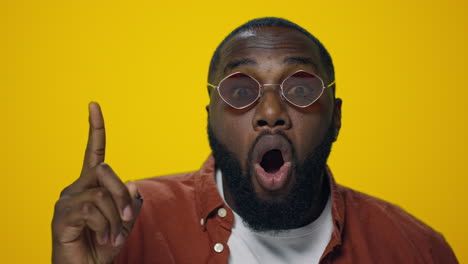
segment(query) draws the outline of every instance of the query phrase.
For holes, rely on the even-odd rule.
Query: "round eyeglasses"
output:
[[[309,106],[319,99],[325,89],[330,87],[335,83],[334,81],[325,87],[325,85],[321,78],[311,73],[301,70],[299,70],[283,80],[282,84],[265,84],[261,85],[256,79],[242,72],[236,72],[229,75],[222,79],[217,86],[208,83],[208,86],[216,88],[221,98],[230,106],[237,109],[243,109],[255,103],[262,95],[262,91],[261,87],[268,86],[279,85],[281,89],[281,96],[287,100],[290,103],[298,107],[304,108]]]

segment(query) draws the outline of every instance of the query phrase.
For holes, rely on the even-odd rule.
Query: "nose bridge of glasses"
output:
[[[263,94],[267,91],[271,90],[274,91],[276,90],[276,87],[279,87],[280,92],[282,88],[282,84],[267,83],[265,84],[261,84],[260,87],[260,93]]]
[[[260,94],[259,99],[263,101],[269,101],[274,98],[276,98],[281,99],[277,102],[279,102],[285,99],[282,93],[282,85],[280,84],[267,83],[265,84],[260,85]]]

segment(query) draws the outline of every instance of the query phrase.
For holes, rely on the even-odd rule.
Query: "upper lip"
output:
[[[265,153],[271,150],[277,149],[280,150],[284,161],[285,162],[291,161],[291,145],[285,137],[278,135],[265,135],[259,139],[254,147],[253,152],[253,157],[254,163],[260,163]]]

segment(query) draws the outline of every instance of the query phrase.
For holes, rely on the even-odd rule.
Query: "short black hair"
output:
[[[251,20],[238,27],[231,32],[218,46],[215,51],[212,57],[209,68],[208,77],[208,81],[211,82],[213,81],[213,76],[216,71],[219,64],[221,50],[226,43],[228,41],[234,36],[239,33],[244,31],[267,27],[284,27],[293,29],[299,31],[310,39],[318,46],[322,64],[323,64],[327,73],[331,80],[335,80],[334,68],[331,56],[330,55],[324,46],[319,40],[306,30],[300,26],[288,20],[282,18],[272,17],[265,17]],[[335,91],[335,85],[332,85],[333,91]]]

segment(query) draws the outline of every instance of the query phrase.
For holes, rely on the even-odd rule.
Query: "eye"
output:
[[[289,87],[286,92],[286,96],[291,97],[309,97],[314,94],[314,90],[312,87],[304,85],[296,85],[292,87]]]
[[[230,90],[230,97],[233,99],[238,100],[242,100],[248,98],[255,97],[256,95],[253,88],[248,87],[239,86],[237,87],[232,87]]]

